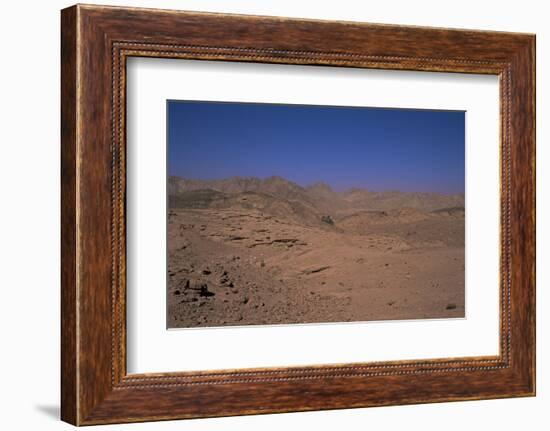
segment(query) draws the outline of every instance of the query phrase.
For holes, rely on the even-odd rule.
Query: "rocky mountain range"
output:
[[[274,176],[263,179],[255,177],[234,177],[217,180],[206,180],[188,179],[171,176],[168,183],[169,206],[176,208],[221,208],[236,207],[253,208],[277,215],[301,218],[307,220],[318,220],[324,214],[339,219],[347,217],[360,211],[392,211],[406,208],[422,212],[447,211],[456,212],[464,209],[464,194],[449,195],[434,193],[406,192],[394,191],[380,192],[372,191],[362,188],[354,188],[341,192],[334,191],[327,183],[320,182],[304,187],[278,176]]]

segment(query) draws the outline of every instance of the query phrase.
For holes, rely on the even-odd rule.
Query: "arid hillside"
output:
[[[191,180],[171,177],[169,181],[168,256],[168,327],[181,327],[362,321],[396,319],[464,317],[464,196],[427,193],[373,192],[364,189],[336,192],[324,183],[303,187],[279,177],[263,179],[239,177],[212,181]]]

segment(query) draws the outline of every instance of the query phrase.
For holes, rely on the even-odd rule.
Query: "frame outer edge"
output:
[[[61,176],[61,336],[61,395],[60,412],[61,420],[77,426],[79,421],[78,337],[77,252],[77,215],[78,211],[77,158],[77,128],[78,116],[77,112],[78,88],[78,5],[61,10]]]
[[[536,172],[536,157],[537,147],[536,143],[537,139],[536,128],[536,44],[536,35],[533,35],[531,42],[531,48],[530,53],[532,61],[532,73],[533,93],[531,99],[532,108],[533,134],[532,138],[533,146],[532,165],[533,193],[532,197],[533,205],[532,220],[534,228],[533,262],[532,275],[534,284],[532,290],[533,314],[531,322],[532,326],[533,358],[532,356],[532,378],[533,380],[532,395],[536,397],[537,387],[537,366],[536,359],[537,355],[536,348],[537,345],[536,340],[536,284],[537,280],[536,275],[536,268],[537,264],[536,255],[536,243],[537,239],[536,234],[536,191],[537,187]]]
[[[521,387],[522,396],[536,396],[536,225],[536,146],[535,115],[536,85],[535,76],[536,70],[535,35],[526,37],[523,45],[516,51],[512,64],[513,81],[512,88],[513,105],[512,114],[512,136],[513,134],[511,179],[514,192],[512,200],[512,281],[516,298],[513,302],[516,306],[513,315],[517,320],[514,325],[516,347],[513,351],[512,359],[516,374],[517,384]]]
[[[95,71],[101,84],[106,77],[107,65],[91,61],[94,49],[106,59],[106,51],[114,39],[133,30],[120,24],[129,18],[122,11],[132,11],[132,17],[148,10],[123,8],[110,10],[106,20],[98,14],[102,7],[77,5],[62,11],[62,82],[61,105],[62,209],[61,213],[62,231],[62,290],[61,294],[62,324],[61,416],[63,420],[74,425],[84,425],[198,417],[203,417],[360,407],[379,405],[420,403],[532,395],[534,391],[534,252],[534,240],[529,235],[534,233],[534,157],[535,145],[534,130],[534,81],[527,82],[527,88],[519,87],[526,111],[533,114],[532,118],[521,123],[530,133],[523,138],[519,161],[522,167],[529,166],[533,170],[520,176],[525,195],[514,202],[530,212],[523,230],[528,242],[522,249],[527,251],[527,260],[519,269],[528,287],[514,296],[519,305],[526,304],[524,314],[526,321],[517,329],[515,339],[519,341],[521,334],[528,334],[520,344],[529,350],[515,357],[514,374],[495,372],[494,377],[507,378],[502,382],[511,385],[508,392],[480,376],[473,390],[426,399],[412,392],[410,397],[383,401],[339,402],[332,391],[338,389],[351,400],[350,390],[328,385],[321,380],[301,385],[256,384],[249,382],[231,384],[210,389],[210,385],[199,385],[186,389],[163,388],[143,389],[138,387],[122,388],[117,378],[107,378],[106,367],[113,364],[113,355],[105,351],[107,330],[113,327],[112,320],[100,319],[113,303],[106,295],[104,270],[100,283],[88,272],[93,265],[104,269],[106,261],[98,257],[96,245],[103,247],[105,241],[91,242],[89,235],[97,229],[91,221],[97,210],[90,202],[90,192],[94,185],[105,185],[102,177],[91,175],[90,163],[97,163],[105,172],[105,158],[98,156],[98,151],[106,151],[105,130],[95,131],[87,121],[96,121],[93,114],[105,120],[108,108],[101,92],[102,88],[86,78]],[[252,405],[229,406],[200,413],[200,394],[206,403],[215,403],[250,389],[261,389],[279,397],[279,404],[269,408]],[[528,74],[523,79],[534,79],[534,36],[521,40],[525,35],[503,35],[503,54],[529,63],[515,65]],[[288,389],[317,390],[317,396],[306,404],[288,407]],[[148,414],[148,398],[160,397],[159,403],[172,408],[169,415]],[[176,40],[188,38],[202,42],[201,37],[184,33],[173,35]],[[421,57],[411,70],[419,70],[424,64]],[[101,216],[106,215],[106,206],[97,209]],[[288,19],[288,23],[305,24],[301,20]],[[368,388],[362,384],[362,394],[368,395]],[[191,21],[196,18],[193,14],[188,16]],[[172,26],[166,32],[172,36]],[[387,68],[395,69],[398,62]],[[230,24],[238,19],[233,15]]]
[[[536,396],[536,291],[536,188],[536,35],[530,35],[527,40],[527,46],[525,50],[525,59],[524,63],[527,70],[525,78],[525,84],[528,89],[526,104],[528,105],[530,116],[525,116],[527,124],[525,126],[528,132],[528,142],[529,154],[526,171],[528,168],[527,180],[530,184],[531,189],[527,198],[530,211],[528,238],[529,244],[528,257],[529,269],[530,285],[525,289],[528,296],[529,309],[527,321],[529,338],[528,379],[528,390],[527,392],[529,396]]]
[[[536,243],[537,239],[536,234],[536,191],[537,187],[536,174],[536,71],[536,35],[532,35],[528,41],[527,55],[528,59],[527,63],[530,68],[527,80],[530,90],[528,102],[531,110],[530,123],[527,127],[530,131],[529,141],[531,149],[531,156],[529,162],[529,179],[532,183],[532,189],[529,198],[532,206],[530,219],[532,231],[532,237],[531,254],[532,264],[530,269],[531,283],[529,290],[531,311],[529,320],[530,330],[530,368],[529,373],[530,381],[529,396],[536,396],[537,387],[536,382],[537,378],[536,367],[537,369],[536,334],[536,286],[537,282],[536,275]]]

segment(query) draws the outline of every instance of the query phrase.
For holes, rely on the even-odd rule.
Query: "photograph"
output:
[[[342,106],[167,100],[167,329],[180,328],[358,322],[417,319],[465,318],[465,111]]]

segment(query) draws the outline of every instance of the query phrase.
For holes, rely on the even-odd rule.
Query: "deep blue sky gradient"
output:
[[[465,113],[461,111],[447,111],[266,104],[168,101],[168,175],[199,179],[219,179],[234,176],[253,176],[263,178],[275,175],[283,177],[304,186],[322,180],[339,192],[352,187],[361,187],[376,191],[392,190],[449,193],[464,193],[465,159]]]

